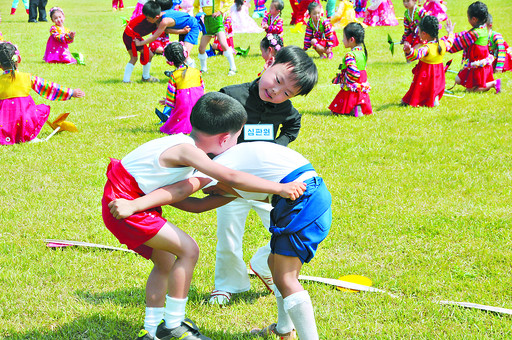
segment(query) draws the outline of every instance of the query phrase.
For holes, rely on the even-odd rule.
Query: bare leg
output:
[[[199,248],[195,240],[179,228],[168,222],[167,222],[155,236],[144,244],[154,248],[152,259],[154,267],[148,279],[146,290],[147,307],[162,307],[165,302],[165,294],[167,290],[169,296],[182,299],[187,297],[193,275],[193,271],[199,256]]]
[[[274,254],[269,254],[269,265],[275,284],[284,298],[290,295],[304,290],[299,281],[298,278],[302,264],[299,258]]]

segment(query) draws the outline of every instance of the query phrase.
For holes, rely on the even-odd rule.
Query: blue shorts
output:
[[[271,222],[270,231],[272,232],[271,241],[271,253],[287,256],[298,257],[302,263],[308,263],[314,256],[319,243],[325,239],[329,232],[332,220],[331,200],[331,196],[321,177],[314,177],[305,181],[307,188],[303,195],[294,201],[289,200],[275,195],[272,202],[274,208],[271,212]]]

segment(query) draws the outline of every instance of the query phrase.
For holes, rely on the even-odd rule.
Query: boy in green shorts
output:
[[[228,46],[223,21],[224,13],[228,11],[233,4],[234,0],[220,1],[222,0],[194,0],[194,14],[198,14],[200,7],[205,14],[204,17],[205,30],[201,39],[198,50],[198,57],[200,61],[201,68],[201,72],[207,72],[207,59],[206,48],[212,37],[216,35],[223,50],[223,54],[228,60],[230,68],[227,76],[233,76],[236,72],[236,67],[232,49]]]

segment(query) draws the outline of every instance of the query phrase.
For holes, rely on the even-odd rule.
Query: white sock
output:
[[[284,301],[282,295],[274,284],[274,292],[276,299],[278,310],[278,320],[276,328],[276,331],[281,334],[287,333],[293,330],[294,325],[289,315],[284,308]]]
[[[165,323],[167,328],[174,328],[180,326],[182,321],[184,320],[185,314],[185,309],[188,298],[182,299],[174,298],[167,295],[166,300],[164,317]]]
[[[234,58],[233,53],[230,47],[229,49],[223,52],[223,54],[228,60],[230,66],[230,70],[236,71],[236,67]]]
[[[128,62],[125,68],[125,74],[124,72],[123,82],[129,82],[135,65]]]
[[[207,71],[207,59],[208,57],[206,53],[203,54],[199,53],[198,56],[199,62],[200,60],[201,71]]]
[[[150,77],[150,71],[151,63],[149,62],[145,65],[143,65],[142,73],[142,77],[145,79],[149,79]]]
[[[292,320],[298,335],[301,340],[317,340],[319,339],[312,305],[310,297],[307,291],[300,291],[302,292],[295,293],[289,296],[284,299],[284,308],[287,312]]]
[[[163,318],[164,314],[164,308],[162,307],[146,307],[145,313],[144,328],[145,330],[149,332],[149,334],[155,337],[157,328],[159,324]]]

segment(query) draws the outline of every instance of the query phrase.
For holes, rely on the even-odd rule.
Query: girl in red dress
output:
[[[409,90],[403,98],[401,103],[413,106],[426,106],[431,107],[439,105],[439,101],[444,94],[445,86],[445,73],[443,63],[443,57],[446,52],[451,46],[454,40],[453,25],[449,19],[445,27],[449,35],[448,38],[444,37],[440,41],[438,37],[439,23],[435,16],[425,16],[420,20],[418,33],[420,41],[425,41],[427,43],[416,49],[411,47],[409,42],[404,42],[404,52],[408,61],[420,60],[412,71],[414,78]]]
[[[488,46],[489,42],[489,38],[486,24],[488,17],[488,13],[487,6],[478,0],[470,5],[467,12],[468,20],[473,28],[471,30],[458,33],[455,37],[453,45],[449,52],[454,53],[464,49],[463,64],[463,68],[455,78],[455,82],[465,87],[467,91],[476,92],[487,91],[494,87],[499,94],[501,87],[501,79],[494,80],[492,65],[494,58],[489,52]]]
[[[329,107],[332,113],[336,115],[341,114],[350,114],[359,117],[371,114],[372,110],[370,99],[368,93],[370,89],[365,68],[367,63],[367,51],[364,42],[364,38],[365,32],[363,26],[359,23],[353,22],[345,26],[343,33],[343,43],[346,48],[351,48],[351,51],[347,53],[339,67],[341,71],[333,80],[333,83],[340,84],[341,89]]]

